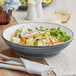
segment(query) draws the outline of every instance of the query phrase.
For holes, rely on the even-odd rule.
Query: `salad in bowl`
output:
[[[47,46],[59,44],[67,41],[70,39],[70,36],[66,35],[66,32],[62,32],[60,28],[61,27],[55,28],[51,28],[47,29],[49,28],[45,28],[42,26],[38,27],[40,28],[35,27],[34,29],[23,27],[20,28],[16,30],[12,36],[11,35],[10,41],[19,45],[33,46]]]

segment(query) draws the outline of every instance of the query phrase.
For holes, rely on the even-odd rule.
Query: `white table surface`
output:
[[[59,76],[72,76],[70,75],[74,76],[71,74],[75,74],[75,76],[76,76],[76,8],[75,10],[76,6],[76,0],[72,0],[71,5],[72,3],[72,13],[71,18],[69,22],[70,23],[63,25],[69,27],[71,30],[72,28],[72,30],[74,33],[74,39],[71,44],[58,55],[53,57],[47,58],[45,58],[45,59],[50,66],[54,66],[54,69],[58,75]],[[25,21],[26,15],[26,11],[15,11],[14,13],[13,11],[13,16],[14,16],[18,23],[23,23],[27,21],[26,19]],[[53,15],[51,10],[52,10],[53,5],[50,5],[43,8],[43,9],[45,17],[47,17],[51,22],[51,19]]]

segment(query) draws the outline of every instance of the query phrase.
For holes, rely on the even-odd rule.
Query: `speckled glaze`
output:
[[[14,49],[15,52],[20,55],[24,57],[38,58],[50,57],[58,54],[65,48],[70,44],[73,39],[73,33],[70,29],[66,27],[61,25],[55,24],[44,22],[32,22],[28,23],[28,22],[24,24],[20,24],[13,26],[12,26],[4,30],[2,34],[2,37],[7,45],[13,49]],[[13,30],[11,32],[11,29],[14,29],[15,27],[14,33],[16,29],[16,28],[19,29],[16,27],[20,27],[24,25],[28,28],[27,26],[29,25],[29,28],[33,28],[38,26],[38,27],[43,25],[46,29],[47,26],[47,28],[51,28],[56,27],[54,28],[60,27],[63,31],[67,32],[67,35],[71,36],[71,39],[61,44],[49,46],[30,46],[18,45],[10,42],[9,39],[6,39],[10,37],[11,33]],[[10,33],[6,31],[10,30],[10,32]],[[6,34],[10,35],[7,37],[6,38],[7,35]]]

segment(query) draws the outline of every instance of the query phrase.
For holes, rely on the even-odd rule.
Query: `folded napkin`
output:
[[[4,55],[0,54],[0,56],[4,58],[5,60],[6,58],[6,62],[4,59],[4,61],[0,61],[0,68],[14,69],[15,70],[25,71],[31,74],[36,74],[44,76],[50,73],[53,69],[53,67],[41,64],[36,62],[30,61],[26,59],[22,58],[18,58],[8,57]]]
[[[47,73],[51,73],[50,72],[53,68],[49,66],[38,63],[34,62],[21,58],[21,60],[22,60],[25,67],[25,69],[28,73],[41,75],[43,76],[49,74]]]

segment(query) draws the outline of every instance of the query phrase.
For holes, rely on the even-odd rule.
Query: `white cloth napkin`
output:
[[[13,60],[12,59],[12,57],[8,57],[4,55],[0,55],[7,59],[10,59],[10,61],[4,61],[6,62],[0,61],[1,62],[5,63],[4,64],[0,63],[0,68],[13,69],[14,70],[25,71],[31,74],[37,74],[43,76],[44,76],[50,73],[53,69],[53,67],[42,64],[35,62],[22,58],[13,58],[13,59],[17,59],[21,61],[22,62],[20,62]],[[16,64],[14,65],[8,65],[10,64]],[[15,65],[19,65],[19,66],[15,66]],[[22,65],[24,67],[21,67]],[[20,66],[20,65],[21,65],[21,66]]]
[[[38,63],[34,62],[21,58],[21,60],[22,60],[25,67],[25,69],[28,73],[41,75],[44,76],[42,75],[47,75],[49,72],[50,74],[50,72],[53,68],[49,66]]]

